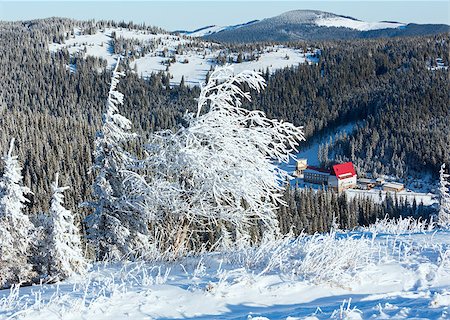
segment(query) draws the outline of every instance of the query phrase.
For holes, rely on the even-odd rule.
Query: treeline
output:
[[[377,219],[382,219],[386,217],[392,218],[407,217],[421,218],[423,220],[428,220],[432,216],[437,214],[436,209],[426,206],[421,202],[418,203],[415,199],[410,203],[407,198],[398,197],[396,194],[387,193],[384,197],[380,193],[380,200],[375,202],[373,198],[365,196],[357,196],[349,199],[346,193],[337,194],[332,191],[318,190],[298,188],[289,188],[284,192],[283,199],[288,205],[278,208],[278,218],[282,233],[287,233],[291,231],[298,236],[302,231],[310,234],[318,232],[321,233],[330,231],[335,223],[342,229],[352,229],[358,226],[367,226],[376,222]]]

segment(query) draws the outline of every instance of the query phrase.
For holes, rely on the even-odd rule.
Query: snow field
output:
[[[404,27],[406,24],[395,22],[368,22],[342,17],[328,17],[326,18],[318,18],[315,22],[318,26],[333,27],[342,27],[359,30],[360,31],[365,31],[381,29],[393,28],[397,28]]]
[[[70,54],[82,53],[86,56],[92,56],[106,60],[109,68],[115,64],[116,56],[112,51],[110,43],[114,31],[117,38],[135,39],[148,43],[152,43],[156,46],[154,51],[129,63],[131,69],[136,70],[137,74],[146,77],[158,72],[168,72],[171,76],[170,85],[178,85],[184,75],[185,85],[194,86],[205,83],[207,73],[216,65],[216,58],[220,55],[222,50],[215,44],[205,42],[189,37],[164,34],[154,34],[144,31],[121,28],[106,28],[92,35],[83,35],[79,29],[74,29],[74,35],[63,44],[49,43],[49,51],[56,52],[66,48]],[[240,63],[233,63],[236,74],[245,70],[264,71],[268,68],[270,72],[304,63],[316,63],[317,59],[314,55],[314,51],[306,52],[297,49],[280,46],[265,47],[257,61],[244,61]],[[189,44],[193,47],[185,50],[184,54],[174,54],[179,44]],[[175,62],[170,64],[167,69],[168,62],[172,57],[165,57],[161,54],[165,48],[170,55],[175,57]],[[70,71],[75,71],[74,67],[70,65]],[[236,53],[235,62],[237,57]]]
[[[229,28],[230,27],[224,26],[220,26],[212,25],[214,26],[210,26],[197,31],[189,32],[186,34],[192,37],[204,37],[202,36],[213,34]]]
[[[450,302],[450,231],[445,230],[429,231],[422,225],[412,225],[404,221],[392,222],[395,233],[380,233],[389,222],[385,221],[383,225],[373,226],[368,230],[345,232],[337,230],[329,234],[308,236],[304,235],[294,239],[288,237],[274,242],[264,242],[260,246],[227,252],[203,254],[188,257],[175,262],[127,262],[115,264],[96,263],[86,275],[74,276],[59,284],[45,285],[0,291],[0,319],[124,319],[192,318],[199,319],[371,319],[408,319],[413,318],[448,319]]]

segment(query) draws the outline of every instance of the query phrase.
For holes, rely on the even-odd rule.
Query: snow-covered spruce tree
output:
[[[29,201],[24,195],[31,193],[28,187],[21,185],[22,181],[21,168],[18,161],[17,156],[13,156],[14,140],[12,138],[8,153],[2,157],[4,164],[4,173],[0,180],[0,288],[9,286],[16,283],[30,282],[33,276],[32,267],[29,260],[30,246],[31,248],[34,226],[30,221],[28,215],[24,213],[25,203]]]
[[[445,173],[445,164],[442,164],[440,170],[439,193],[439,212],[438,221],[439,225],[444,226],[450,226],[450,192],[449,190],[450,186],[450,182],[448,181],[450,174]]]
[[[299,143],[304,137],[302,129],[287,122],[269,119],[261,111],[252,111],[242,108],[242,99],[250,99],[250,94],[241,88],[246,87],[259,91],[265,87],[264,79],[257,72],[245,71],[234,76],[232,67],[215,68],[210,75],[208,83],[201,90],[196,114],[186,114],[187,125],[175,132],[164,131],[153,134],[147,149],[148,153],[147,167],[152,173],[145,182],[136,175],[135,184],[147,185],[147,209],[155,223],[156,234],[165,233],[165,249],[177,254],[190,241],[193,234],[199,229],[204,232],[218,232],[223,243],[221,247],[230,247],[230,235],[234,244],[247,245],[252,237],[250,230],[256,225],[267,236],[277,235],[279,231],[275,210],[282,202],[281,190],[285,181],[290,175],[279,168],[278,162],[288,162]],[[135,190],[143,190],[140,186]]]
[[[55,177],[55,181],[51,184],[53,193],[51,200],[49,213],[50,223],[50,233],[48,237],[48,275],[55,280],[60,280],[65,278],[74,273],[82,273],[86,267],[86,262],[82,252],[79,232],[74,223],[74,217],[71,211],[63,207],[64,199],[63,192],[70,187],[60,187],[58,184],[58,172]]]
[[[94,201],[86,204],[95,210],[86,218],[88,240],[95,247],[97,260],[116,260],[125,256],[130,257],[140,254],[140,250],[146,245],[147,221],[142,215],[142,211],[136,210],[133,199],[128,196],[127,187],[124,183],[127,174],[126,169],[134,162],[133,158],[122,146],[136,135],[130,132],[131,126],[131,121],[119,114],[118,107],[123,104],[124,95],[116,90],[119,78],[125,74],[118,71],[120,60],[118,58],[111,80],[111,84],[106,105],[106,113],[103,114],[101,130],[97,133],[95,141],[94,160],[93,170],[96,174],[92,189]]]

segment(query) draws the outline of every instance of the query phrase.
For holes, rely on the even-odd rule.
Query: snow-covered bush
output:
[[[374,253],[378,251],[374,249],[372,238],[345,236],[333,233],[308,235],[303,234],[296,238],[288,236],[271,241],[264,241],[256,246],[221,253],[223,261],[237,267],[243,267],[249,273],[259,276],[274,272],[285,277],[304,280],[316,283],[330,283],[337,285],[344,286],[351,282],[352,278],[362,269],[374,261]]]
[[[17,156],[13,156],[14,140],[12,138],[9,150],[6,155],[2,157],[4,164],[4,173],[0,180],[0,288],[9,286],[13,284],[27,282],[31,281],[33,275],[32,268],[29,260],[30,250],[34,228],[27,214],[24,213],[25,205],[29,200],[24,196],[32,192],[28,188],[22,185],[22,181],[21,168],[18,161]]]
[[[339,285],[345,285],[349,283],[358,270],[362,269],[372,262],[373,254],[373,244],[372,239],[364,237],[356,238],[349,236],[340,236],[333,232],[326,234],[318,234],[311,236],[298,237],[292,245],[292,249],[298,254],[293,254],[291,263],[286,263],[287,270],[291,270],[294,274],[304,279],[317,283],[329,282]]]
[[[5,297],[0,298],[0,311],[6,312],[7,311],[13,311],[19,309],[25,309],[24,304],[26,304],[22,302],[23,298],[23,295],[21,298],[20,293],[20,285],[16,284],[13,284],[9,289],[9,294],[4,296]]]
[[[55,284],[44,284],[33,287],[32,294],[21,291],[18,285],[14,285],[8,290],[0,290],[0,319],[66,319],[67,317],[75,319],[98,319],[99,311],[105,308],[104,304],[111,300],[116,300],[120,309],[128,302],[133,301],[133,290],[144,287],[148,289],[154,285],[160,285],[167,282],[171,271],[170,267],[158,265],[149,265],[143,262],[106,263],[99,263],[85,275],[72,278],[70,282],[62,282]],[[149,294],[152,290],[145,290]],[[46,294],[53,291],[53,294]],[[134,318],[141,318],[136,316]]]
[[[445,249],[438,245],[439,249],[439,255],[438,260],[437,258],[439,268],[450,268],[450,249],[446,248]]]
[[[175,132],[168,130],[153,134],[147,148],[148,156],[145,162],[147,170],[152,173],[146,179],[137,175],[130,177],[137,190],[142,191],[144,185],[146,192],[142,205],[150,215],[158,232],[165,234],[164,246],[174,253],[183,252],[188,244],[192,245],[194,236],[201,236],[209,241],[211,247],[214,243],[226,247],[237,244],[244,246],[263,237],[271,238],[279,233],[275,210],[282,203],[281,192],[283,184],[290,175],[279,168],[278,162],[288,162],[299,142],[304,139],[302,128],[283,121],[268,119],[261,111],[250,111],[242,107],[242,100],[250,98],[250,94],[242,88],[246,87],[258,91],[265,87],[264,79],[257,72],[247,71],[234,75],[231,67],[215,68],[211,74],[207,85],[201,89],[196,114],[186,114],[187,125]]]
[[[123,104],[124,95],[116,90],[119,78],[125,74],[118,71],[120,60],[119,58],[112,75],[110,88],[106,105],[106,110],[102,118],[102,126],[95,139],[94,163],[93,170],[97,173],[92,187],[93,191],[94,202],[85,204],[91,207],[93,211],[86,219],[88,239],[95,249],[97,260],[109,259],[116,260],[125,257],[132,258],[141,253],[147,245],[148,222],[145,211],[136,208],[134,199],[130,195],[128,188],[124,182],[129,174],[128,167],[134,163],[133,157],[122,146],[136,135],[129,132],[131,125],[131,121],[119,114],[118,107]]]
[[[355,307],[351,307],[351,297],[348,301],[344,300],[341,305],[339,309],[334,311],[331,316],[331,319],[348,320],[362,320],[362,311],[361,311]]]
[[[240,250],[230,250],[222,252],[223,260],[230,264],[243,267],[248,271],[252,272],[258,275],[263,275],[274,271],[278,271],[288,269],[289,260],[296,254],[292,246],[295,246],[295,242],[291,235],[287,235],[276,239],[268,239],[264,238],[258,245],[238,248]]]
[[[415,233],[421,233],[433,230],[435,224],[432,219],[428,220],[417,219],[410,217],[402,218],[404,217],[394,218],[390,218],[387,216],[383,219],[379,219],[373,224],[367,227],[360,228],[361,230],[369,232],[373,234],[391,234],[395,235]]]
[[[450,182],[448,181],[450,174],[445,173],[445,164],[442,164],[440,170],[439,193],[439,210],[438,223],[443,226],[450,226],[450,192],[449,190],[450,186]]]

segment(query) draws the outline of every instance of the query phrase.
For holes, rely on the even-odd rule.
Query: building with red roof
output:
[[[337,164],[332,166],[330,175],[328,178],[328,186],[333,189],[339,192],[351,188],[355,187],[357,183],[357,177],[356,172],[352,163],[353,162],[345,162],[347,163]]]

